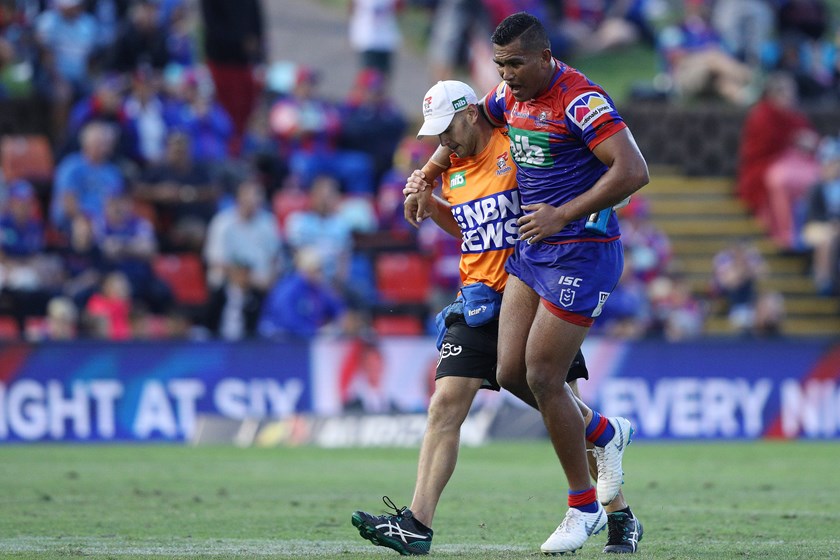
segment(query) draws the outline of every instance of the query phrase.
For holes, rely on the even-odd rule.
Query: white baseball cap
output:
[[[450,124],[455,114],[478,102],[477,96],[471,87],[460,81],[449,80],[437,82],[425,95],[422,106],[423,110],[424,122],[418,133],[417,137],[430,136],[436,136],[445,131]]]

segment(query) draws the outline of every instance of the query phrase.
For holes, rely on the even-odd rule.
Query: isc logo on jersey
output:
[[[573,122],[581,129],[585,129],[596,121],[601,115],[612,112],[614,109],[607,99],[602,94],[595,92],[588,92],[577,97],[570,103],[566,109],[566,113]]]
[[[496,193],[486,197],[461,204],[453,205],[452,213],[462,231],[462,244],[461,249],[463,253],[473,253],[510,248],[513,247],[518,237],[518,227],[516,221],[521,215],[519,192],[515,189],[508,191]]]

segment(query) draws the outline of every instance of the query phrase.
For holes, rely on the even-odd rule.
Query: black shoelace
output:
[[[387,496],[383,496],[383,501],[386,506],[394,510],[397,517],[401,519],[407,507],[405,506],[398,508],[392,500]]]

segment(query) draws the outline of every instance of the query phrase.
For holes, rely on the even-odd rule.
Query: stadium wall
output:
[[[251,442],[270,444],[311,443],[321,445],[414,445],[419,441],[438,356],[430,339],[422,337],[393,337],[375,343],[321,339],[311,343],[136,342],[122,343],[81,342],[46,344],[7,344],[0,347],[0,443],[69,441],[194,442],[201,419],[212,418],[255,425]],[[688,440],[777,438],[840,439],[840,342],[820,339],[774,340],[712,339],[676,344],[591,338],[583,346],[592,376],[580,385],[585,399],[609,415],[623,415],[633,420],[639,438]],[[480,443],[490,437],[518,437],[515,426],[540,438],[540,418],[505,395],[482,390],[464,434],[466,443]]]

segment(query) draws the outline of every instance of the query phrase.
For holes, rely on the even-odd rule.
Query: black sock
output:
[[[628,507],[622,509],[615,512],[610,512],[613,513],[619,513],[619,512],[627,514],[630,518],[634,517],[632,512],[629,506],[626,506]]]

